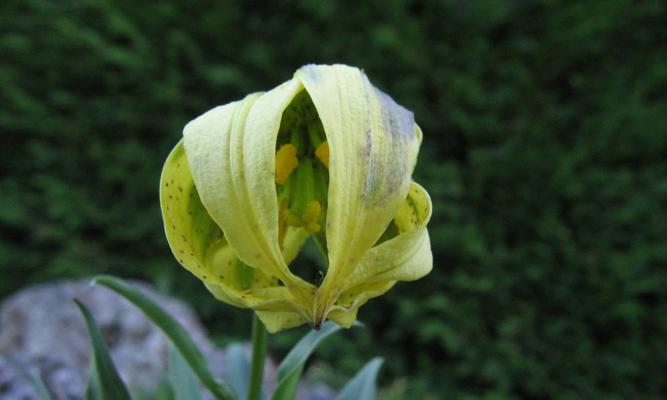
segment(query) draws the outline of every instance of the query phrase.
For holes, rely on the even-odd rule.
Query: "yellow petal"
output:
[[[255,312],[266,328],[268,332],[273,333],[286,329],[289,329],[303,324],[309,321],[300,314],[293,312],[269,311],[257,311]]]
[[[367,250],[377,241],[397,212],[407,193],[411,175],[415,164],[420,140],[412,113],[394,102],[390,97],[371,85],[364,73],[358,69],[340,65],[328,66],[309,65],[299,69],[295,75],[303,84],[317,110],[325,131],[329,150],[329,174],[328,211],[326,225],[326,233],[329,261],[329,268],[319,291],[315,313],[318,320],[324,318],[341,292],[347,278]]]
[[[393,280],[411,281],[421,278],[432,270],[432,256],[429,237],[426,227],[431,215],[431,202],[427,192],[418,184],[412,181],[409,193],[394,220],[400,231],[397,236],[373,247],[364,255],[346,281],[343,290],[347,290],[359,284]]]
[[[185,148],[196,186],[202,201],[212,218],[224,231],[231,247],[244,263],[269,275],[277,277],[294,297],[294,309],[301,313],[311,304],[315,287],[290,272],[279,244],[278,206],[275,184],[275,147],[282,113],[292,99],[303,87],[298,81],[292,80],[266,93],[247,96],[244,100],[216,108],[191,121],[184,129]]]
[[[223,301],[239,307],[247,307],[254,303],[271,301],[282,302],[280,309],[291,310],[292,306],[286,304],[289,300],[286,296],[282,298],[262,299],[247,291],[267,288],[277,285],[277,281],[270,276],[242,264],[228,244],[221,230],[211,218],[201,202],[193,181],[182,143],[180,141],[169,155],[162,172],[160,187],[160,200],[167,239],[172,251],[180,263],[208,286],[216,288],[214,294]]]
[[[387,292],[397,281],[379,282],[378,283],[361,285],[351,290],[343,292],[338,300],[339,304],[334,305],[328,315],[327,318],[335,322],[339,325],[345,328],[350,328],[356,319],[359,308],[372,298],[377,297]]]
[[[248,284],[244,282],[248,274],[244,276],[242,267],[237,266],[237,259],[220,229],[209,216],[201,202],[190,173],[182,142],[179,142],[169,156],[162,172],[160,187],[160,200],[168,243],[177,259],[184,267],[206,283],[216,284],[226,288],[230,292],[226,301],[240,307],[244,303],[238,299],[239,292],[253,286],[265,287],[271,284],[271,279],[259,271],[256,275],[251,271],[253,281]]]
[[[208,279],[211,275],[205,264],[209,249],[225,247],[227,243],[220,228],[211,220],[201,203],[193,182],[183,148],[182,142],[179,142],[169,155],[162,171],[160,186],[160,200],[166,236],[171,249],[178,261],[187,269],[201,279]]]
[[[397,236],[373,247],[365,254],[346,281],[339,297],[328,317],[343,326],[349,326],[355,319],[358,308],[371,298],[381,295],[391,288],[398,281],[412,281],[422,277],[431,271],[433,263],[429,237],[426,227],[431,215],[431,202],[427,192],[418,183],[412,182],[409,193],[394,220],[400,231]]]

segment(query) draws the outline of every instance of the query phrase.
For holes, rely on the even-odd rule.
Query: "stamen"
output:
[[[317,201],[311,201],[307,206],[306,210],[303,217],[305,222],[312,222],[316,220],[320,216],[321,210],[321,206],[319,202]]]
[[[316,148],[315,153],[316,157],[321,161],[324,166],[328,168],[329,162],[329,149],[327,141],[325,140]]]
[[[283,211],[282,216],[286,224],[289,226],[299,227],[303,225],[303,223],[299,217],[294,214],[288,209],[287,209]]]
[[[276,155],[276,162],[275,179],[278,184],[284,184],[287,180],[290,174],[296,169],[299,164],[297,157],[296,158],[297,150],[293,144],[288,143],[281,146]]]
[[[319,202],[315,201],[311,201],[307,206],[306,210],[303,217],[306,229],[309,233],[314,234],[319,232],[321,228],[320,224],[317,221],[321,213],[321,206]]]
[[[307,231],[311,234],[315,234],[319,233],[321,229],[321,225],[320,224],[315,222],[310,222],[312,223],[308,223],[305,227]]]
[[[281,224],[284,224],[285,230],[287,226],[304,227],[309,233],[314,234],[318,233],[321,229],[321,226],[318,221],[322,212],[322,206],[317,200],[309,202],[303,215],[301,216],[296,215],[286,208],[281,208],[280,215],[280,220]]]

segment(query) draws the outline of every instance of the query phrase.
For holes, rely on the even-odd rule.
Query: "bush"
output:
[[[189,299],[219,335],[244,336],[250,324],[246,314],[215,303],[171,257],[162,232],[156,193],[161,166],[186,122],[209,108],[273,86],[287,79],[300,64],[341,62],[364,67],[372,80],[415,113],[426,137],[416,176],[433,196],[435,214],[430,225],[435,261],[434,273],[417,283],[402,284],[360,311],[368,329],[325,346],[322,361],[337,359],[347,376],[372,355],[387,354],[385,383],[399,376],[412,376],[401,390],[406,399],[429,394],[438,398],[661,398],[667,393],[663,372],[667,367],[667,292],[667,224],[667,134],[666,5],[661,1],[549,2],[508,1],[330,2],[286,1],[276,5],[250,2],[171,2],[10,0],[2,3],[0,11],[0,127],[4,140],[0,174],[0,274],[0,296],[29,283],[56,277],[104,273],[151,279],[164,289]],[[299,332],[275,337],[276,353],[284,352]]]

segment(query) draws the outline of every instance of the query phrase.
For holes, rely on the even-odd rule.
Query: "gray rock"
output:
[[[82,317],[72,300],[77,299],[89,307],[103,334],[115,364],[127,386],[135,389],[152,390],[165,370],[168,353],[168,342],[164,334],[137,309],[123,298],[103,287],[91,287],[88,280],[55,282],[32,287],[19,292],[5,301],[0,308],[0,358],[6,359],[1,370],[6,376],[12,363],[38,374],[58,399],[82,399],[85,390],[90,359],[88,335]],[[224,352],[214,347],[193,311],[182,302],[166,298],[158,294],[147,285],[134,282],[144,293],[157,302],[182,324],[202,351],[209,359],[216,375],[224,375]],[[0,384],[0,398],[6,398],[3,392],[19,386],[21,379],[15,378],[4,385]],[[22,398],[24,389],[8,398]]]
[[[103,334],[114,362],[124,382],[132,389],[152,390],[165,371],[169,347],[167,339],[161,331],[130,303],[111,291],[101,286],[91,287],[88,280],[54,282],[27,288],[6,299],[0,306],[0,399],[15,400],[31,400],[38,399],[26,375],[26,371],[41,378],[56,399],[69,399],[76,400],[84,398],[90,359],[88,336],[83,319],[72,300],[76,298],[90,308]],[[132,283],[165,309],[182,324],[208,359],[215,376],[225,376],[225,352],[212,344],[194,312],[182,302],[164,297],[144,283]],[[326,400],[334,398],[335,393],[324,385],[306,385],[300,387],[298,396],[300,400]],[[269,393],[275,388],[276,365],[267,360],[265,385]]]

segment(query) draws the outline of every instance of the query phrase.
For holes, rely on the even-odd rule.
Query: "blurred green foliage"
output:
[[[434,273],[418,282],[399,285],[388,294],[362,308],[360,316],[368,328],[337,337],[324,347],[318,362],[329,376],[348,376],[373,355],[386,356],[382,380],[401,398],[504,399],[655,399],[667,397],[667,156],[667,9],[664,1],[411,1],[328,2],[310,1],[255,2],[203,1],[148,2],[87,0],[6,0],[0,3],[0,194],[0,297],[35,281],[100,273],[151,279],[163,289],[190,300],[215,333],[225,338],[247,336],[250,315],[217,303],[172,259],[162,232],[157,193],[161,165],[187,121],[210,108],[286,81],[301,64],[341,62],[365,68],[371,80],[416,114],[426,136],[416,178],[429,190],[435,206],[430,228],[435,259]],[[277,352],[285,351],[301,331],[271,337]]]

